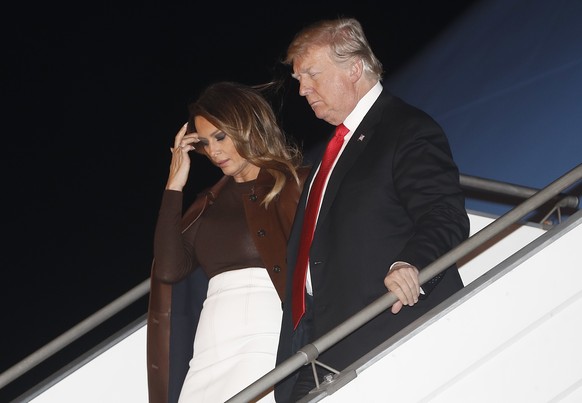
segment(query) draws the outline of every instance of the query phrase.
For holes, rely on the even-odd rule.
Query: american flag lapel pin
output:
[[[363,141],[363,140],[365,137],[365,135],[361,134],[358,139],[358,141]]]

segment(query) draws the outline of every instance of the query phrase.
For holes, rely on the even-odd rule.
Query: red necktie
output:
[[[342,123],[336,127],[334,136],[329,142],[326,149],[318,172],[311,187],[307,203],[300,240],[300,244],[298,256],[293,278],[292,291],[292,314],[294,329],[296,328],[301,318],[305,312],[305,288],[310,247],[313,237],[319,209],[321,202],[323,188],[332,166],[343,144],[344,138],[349,131]]]

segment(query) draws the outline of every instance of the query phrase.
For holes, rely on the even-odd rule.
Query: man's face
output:
[[[294,59],[293,64],[293,77],[299,81],[299,94],[305,97],[317,117],[335,126],[341,123],[353,109],[357,102],[355,83],[351,64],[341,65],[335,62],[330,56],[329,47],[312,47],[304,54]]]

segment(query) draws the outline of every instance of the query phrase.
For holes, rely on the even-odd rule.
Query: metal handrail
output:
[[[532,196],[540,190],[538,189],[510,183],[463,174],[460,177],[460,184],[464,190],[473,190],[482,191],[499,195],[526,199]],[[557,206],[563,208],[569,208],[576,209],[579,205],[579,197],[572,195],[559,194],[549,199],[558,198]]]
[[[149,292],[150,283],[149,278],[114,301],[71,328],[67,331],[31,354],[1,374],[0,375],[0,388],[5,386],[35,366],[42,362],[107,320],[145,295]]]
[[[369,321],[392,306],[398,299],[391,291],[387,293],[315,341],[301,348],[298,352],[230,399],[225,403],[242,403],[250,401],[303,366],[316,360],[320,354]],[[491,223],[452,250],[424,268],[419,274],[419,282],[423,284],[443,271],[510,226],[517,222],[525,216],[553,198],[565,189],[582,179],[582,163],[543,189],[535,193],[525,201]]]
[[[148,278],[126,293],[50,342],[0,374],[0,389],[8,384],[98,326],[150,292],[150,279]],[[538,191],[535,189],[503,182],[467,175],[460,175],[461,186],[465,189],[475,189],[490,193],[523,198],[530,197]],[[265,375],[277,380],[273,384],[281,379],[279,374],[285,370],[289,370],[284,374],[289,374],[318,355],[317,351],[323,351],[333,345],[337,337],[334,333],[323,337],[315,343],[304,347],[307,351],[300,350],[301,354],[306,354],[305,359],[297,357],[286,361],[280,365],[275,373]],[[355,316],[355,320],[361,320],[358,318],[385,310],[384,305],[390,306],[395,302],[390,292]],[[579,201],[576,196],[562,195],[557,207],[577,208]],[[420,278],[421,282],[426,277],[430,280],[434,275],[427,275],[427,269],[436,270],[441,266],[432,266],[440,261],[436,261],[433,265],[428,266],[423,271]],[[351,321],[339,326],[330,333],[338,331],[343,333],[351,328]],[[558,196],[564,187],[540,204],[540,205]],[[524,215],[532,211],[539,206],[537,206],[528,211]],[[471,244],[471,251],[477,247]],[[488,240],[498,232],[487,237]],[[314,352],[309,352],[313,346]],[[459,245],[464,247],[466,243]],[[443,255],[442,259],[449,255]],[[453,259],[454,263],[458,258]]]

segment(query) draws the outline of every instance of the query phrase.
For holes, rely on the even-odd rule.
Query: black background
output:
[[[1,16],[3,164],[1,185],[4,217],[1,264],[1,302],[3,317],[0,333],[0,373],[21,360],[149,277],[153,230],[170,160],[170,148],[175,134],[187,117],[186,106],[206,84],[219,80],[233,80],[255,85],[289,73],[279,62],[295,32],[313,20],[346,16],[359,18],[375,52],[384,65],[387,76],[401,68],[476,1],[460,0],[441,2],[432,0],[382,1],[359,1],[323,2],[174,2],[166,1],[70,3],[46,2],[5,5]],[[297,85],[290,80],[288,89],[274,100],[282,125],[289,136],[306,146],[325,135],[329,127],[315,118],[304,100],[297,95]],[[202,157],[194,157],[186,198],[217,180],[221,173]],[[123,318],[124,323],[145,313],[148,298],[144,298]],[[50,372],[63,363],[55,363],[44,370]]]

